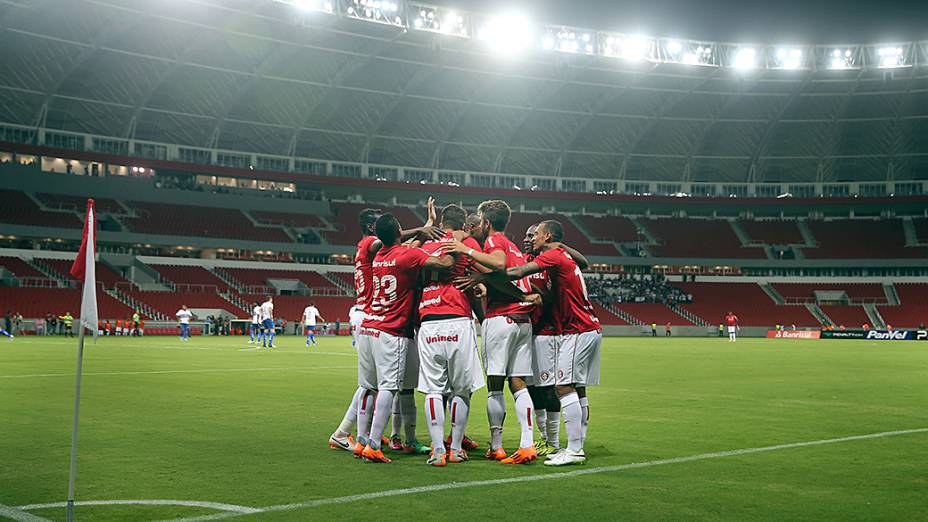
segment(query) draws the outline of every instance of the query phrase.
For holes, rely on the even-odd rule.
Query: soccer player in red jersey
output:
[[[532,336],[531,315],[536,304],[526,300],[513,300],[513,295],[504,293],[498,286],[488,289],[486,317],[482,325],[483,361],[487,377],[488,397],[487,412],[492,440],[486,455],[489,459],[498,460],[505,464],[519,464],[531,462],[537,458],[533,437],[533,404],[524,380],[532,375]],[[477,207],[481,222],[472,232],[484,240],[484,252],[469,247],[458,241],[447,243],[446,251],[463,254],[492,271],[500,272],[525,264],[524,254],[504,235],[512,212],[507,204],[500,200],[487,200]],[[502,446],[502,432],[506,411],[503,388],[508,378],[521,431],[520,448],[508,458]],[[517,295],[532,294],[529,279],[520,279],[511,290]]]
[[[410,323],[415,313],[416,283],[422,269],[438,271],[450,269],[455,262],[451,255],[431,256],[423,250],[402,245],[400,224],[392,214],[384,214],[375,221],[375,232],[382,245],[372,263],[372,292],[365,319],[362,323],[358,338],[359,384],[365,391],[359,401],[366,404],[370,394],[377,391],[376,404],[369,434],[361,431],[363,417],[369,415],[369,408],[359,408],[358,444],[367,443],[360,456],[371,462],[391,462],[381,450],[381,438],[397,391],[402,389],[409,345],[408,339]]]
[[[559,398],[568,435],[568,447],[548,457],[545,464],[555,466],[585,462],[586,458],[583,449],[589,418],[589,409],[586,387],[599,384],[599,361],[602,336],[600,323],[594,312],[586,290],[586,285],[580,268],[560,243],[563,239],[563,226],[556,220],[546,220],[539,225],[534,238],[534,250],[539,253],[529,263],[507,269],[506,275],[511,279],[518,279],[549,269],[553,269],[554,283],[557,289],[555,306],[563,332],[557,354],[556,390]]]
[[[380,209],[369,208],[361,211],[358,218],[362,237],[358,243],[355,258],[355,275],[356,305],[363,313],[367,313],[372,293],[372,263],[375,255],[383,245],[376,236],[374,227],[376,220],[383,214]],[[359,385],[339,426],[331,435],[329,441],[329,448],[353,451],[358,457],[363,447],[355,443],[350,436],[352,428],[358,420],[358,411],[360,407],[373,407],[371,399],[360,403],[364,390]],[[406,239],[420,235],[427,237],[441,237],[441,231],[432,227],[430,222],[421,227],[403,231],[401,236]],[[406,417],[414,420],[416,416],[414,400],[412,402],[412,410],[405,413]],[[369,424],[364,427],[359,427],[359,431],[367,432],[370,428]],[[370,416],[364,418],[369,422]]]
[[[528,276],[534,291],[543,296],[543,305],[537,307],[532,315],[533,337],[533,379],[529,389],[535,408],[535,423],[541,435],[541,440],[535,444],[540,457],[559,451],[560,405],[555,389],[557,352],[562,331],[554,297],[558,291],[555,285],[556,274],[553,268],[549,268]],[[534,224],[529,227],[523,240],[523,250],[529,263],[537,254],[534,244],[535,235],[539,224]],[[561,245],[577,263],[581,270],[588,267],[588,262],[584,256],[574,249],[565,245]]]
[[[729,338],[729,342],[736,342],[737,332],[739,328],[738,323],[738,318],[733,312],[729,311],[724,318],[725,323],[727,327]]]
[[[432,442],[432,455],[427,464],[442,467],[448,462],[462,462],[469,459],[462,445],[469,414],[471,394],[485,385],[477,349],[477,337],[473,322],[474,306],[480,306],[480,301],[472,302],[472,297],[454,286],[453,279],[464,276],[474,261],[461,255],[456,261],[451,271],[427,272],[418,309],[420,324],[417,340],[420,367],[419,390],[425,394],[425,405]],[[458,239],[469,248],[480,251],[480,244],[463,232],[467,212],[458,205],[448,205],[442,209],[439,227],[446,233],[443,239],[424,243],[421,249],[433,256],[442,256],[442,244]],[[444,424],[445,416],[443,396],[448,389],[451,393],[450,408],[452,431],[450,446],[446,456],[444,436]]]

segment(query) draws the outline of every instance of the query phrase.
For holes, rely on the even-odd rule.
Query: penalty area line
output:
[[[259,513],[261,509],[233,504],[203,501],[174,500],[158,499],[135,499],[133,500],[88,500],[75,502],[75,507],[88,506],[142,505],[153,506],[177,506],[205,508],[226,512],[241,514]],[[52,502],[54,503],[33,504],[18,506],[17,510],[28,510],[58,508],[68,507],[66,502]]]
[[[21,522],[49,522],[49,519],[41,517],[22,511],[22,508],[16,508],[2,504],[0,504],[0,518],[7,518],[14,521]]]
[[[162,370],[142,371],[98,372],[83,372],[83,376],[105,376],[138,375],[180,374],[193,373],[225,373],[248,372],[292,372],[341,369],[356,369],[357,365],[343,366],[288,367],[237,368]],[[74,377],[74,373],[56,373],[53,374],[0,375],[0,379],[48,378],[53,377]]]
[[[400,496],[449,490],[569,478],[597,474],[619,472],[628,470],[722,458],[733,457],[791,449],[923,433],[928,433],[928,428],[917,428],[826,439],[781,444],[769,446],[722,451],[611,466],[595,467],[565,472],[559,472],[508,478],[459,482],[381,491],[347,496],[326,498],[295,503],[274,505],[256,509],[255,513],[281,512],[302,509],[307,509],[327,505],[345,504],[388,497]],[[174,519],[169,522],[196,522],[226,519],[250,514],[225,512],[215,514]]]

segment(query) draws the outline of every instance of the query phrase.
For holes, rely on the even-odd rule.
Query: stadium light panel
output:
[[[744,47],[738,49],[735,54],[732,63],[733,68],[744,70],[753,69],[757,67],[757,50],[751,47]]]
[[[714,54],[713,45],[706,43],[689,41],[674,39],[663,39],[658,42],[660,59],[665,62],[692,65],[712,66],[716,65]]]
[[[469,27],[470,23],[469,17],[464,13],[460,13],[452,9],[418,4],[408,4],[408,16],[412,20],[411,27],[416,30],[432,32],[461,37],[470,37]]]
[[[484,42],[495,53],[507,56],[518,54],[532,44],[534,31],[532,26],[526,17],[516,14],[506,14],[486,20],[478,32],[478,39]]]
[[[856,54],[851,48],[833,48],[828,51],[825,56],[825,59],[829,69],[836,70],[854,69],[857,65]]]
[[[298,10],[306,12],[323,12],[329,14],[333,14],[335,9],[334,6],[334,0],[276,0],[294,7]]]
[[[564,27],[546,27],[542,29],[541,46],[545,50],[552,50],[561,52],[592,55],[595,54],[595,49],[593,33],[589,31],[579,29]]]
[[[400,10],[400,6],[396,1],[388,0],[351,0],[346,9],[346,16],[353,19],[403,27],[405,24]]]
[[[771,69],[797,70],[805,67],[805,53],[802,48],[794,47],[782,47],[773,49],[768,59]]]
[[[604,56],[620,58],[631,61],[654,60],[655,40],[639,35],[628,35],[607,33],[603,33],[600,37],[601,46],[601,51]]]
[[[884,46],[877,49],[877,64],[878,68],[893,68],[906,67],[905,50],[902,46]]]

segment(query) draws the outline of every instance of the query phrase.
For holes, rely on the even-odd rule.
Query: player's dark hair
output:
[[[486,218],[497,232],[503,232],[508,225],[511,214],[511,210],[509,206],[505,201],[499,200],[488,200],[481,203],[478,207],[478,212]]]
[[[462,230],[467,217],[466,211],[461,207],[455,204],[450,204],[441,209],[441,222],[443,226],[448,227],[454,230]]]
[[[388,246],[396,244],[401,235],[401,231],[400,224],[395,216],[391,213],[385,213],[378,218],[375,223],[375,232],[377,237],[382,242],[384,246]]]
[[[363,235],[369,235],[376,221],[382,214],[382,209],[366,208],[361,211],[358,218],[361,231]]]
[[[559,221],[555,220],[545,220],[540,224],[544,229],[551,237],[551,241],[558,242],[563,241],[564,235],[563,227]]]

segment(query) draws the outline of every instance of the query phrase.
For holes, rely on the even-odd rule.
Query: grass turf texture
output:
[[[507,467],[481,458],[488,440],[484,390],[474,396],[468,433],[482,445],[471,462],[440,469],[425,466],[425,457],[396,455],[392,465],[365,464],[326,446],[327,437],[339,422],[356,385],[355,355],[347,338],[321,338],[319,347],[307,351],[302,337],[277,336],[278,351],[251,351],[243,337],[195,338],[183,344],[173,337],[103,338],[86,346],[82,397],[77,490],[78,500],[165,499],[209,501],[260,507],[408,487],[563,472],[578,467],[551,469],[540,464]],[[928,343],[902,342],[764,340],[744,339],[733,345],[722,339],[608,338],[602,348],[602,386],[591,389],[591,425],[584,469],[705,453],[905,429],[928,427]],[[768,520],[799,519],[864,520],[928,520],[924,491],[928,484],[928,432],[792,449],[553,480],[397,496],[247,516],[243,520],[357,519],[395,513],[410,519],[474,519],[511,508],[541,519]],[[59,501],[66,497],[75,350],[74,339],[32,337],[0,342],[0,504],[11,506]],[[162,519],[216,513],[208,509],[168,506],[78,506],[78,520]],[[505,436],[507,450],[517,447],[518,429],[510,400]],[[428,440],[421,395],[417,395],[420,440]],[[63,521],[64,509],[40,509],[31,513]]]

